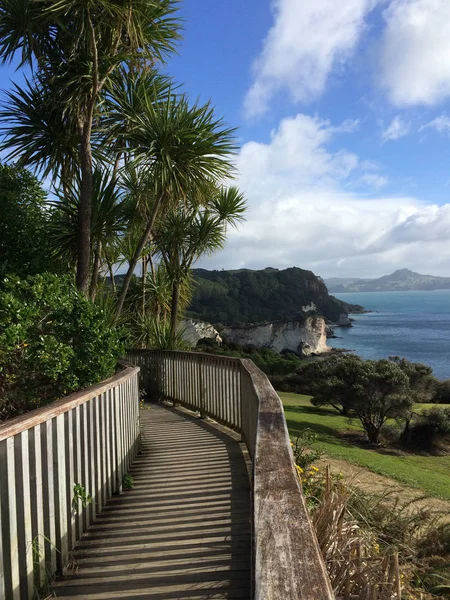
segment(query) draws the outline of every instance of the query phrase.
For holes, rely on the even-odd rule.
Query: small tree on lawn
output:
[[[413,400],[408,377],[398,365],[391,361],[383,359],[378,361],[361,361],[358,381],[353,384],[353,395],[350,405],[353,412],[359,419],[371,443],[378,444],[382,427],[389,418],[399,418],[407,414],[413,404]]]
[[[363,362],[358,356],[349,355],[311,363],[301,370],[301,376],[305,383],[307,392],[312,393],[313,397],[311,401],[314,406],[331,406],[344,416],[349,416],[354,392],[354,385],[360,382],[361,370],[361,366]]]
[[[309,369],[310,387],[313,394],[312,403],[317,406],[330,405],[337,409],[341,414],[358,417],[371,443],[379,443],[380,431],[388,418],[398,418],[405,417],[413,405],[414,397],[409,378],[402,366],[392,360],[366,361],[356,356],[347,356],[325,361]],[[318,376],[314,382],[311,378],[312,374]]]

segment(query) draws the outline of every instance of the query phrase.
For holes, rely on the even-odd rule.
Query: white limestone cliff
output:
[[[222,341],[222,340],[217,330],[209,323],[200,321],[196,321],[192,319],[183,319],[180,324],[183,340],[191,347],[195,347],[199,341],[204,338],[212,339],[219,345]]]
[[[259,325],[238,326],[226,327],[221,333],[223,340],[243,346],[250,345],[257,347],[268,347],[278,352],[289,351],[302,355],[325,352],[330,350],[326,343],[327,339],[325,318],[319,316],[308,317],[303,321],[276,322]]]

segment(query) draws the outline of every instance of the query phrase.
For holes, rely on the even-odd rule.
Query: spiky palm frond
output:
[[[22,88],[15,83],[12,90],[6,92],[6,100],[0,113],[0,132],[5,136],[0,148],[8,151],[7,159],[17,160],[19,166],[34,167],[45,178],[52,174],[53,180],[59,178],[66,182],[70,182],[74,175],[78,161],[78,146],[77,133],[74,123],[65,117],[62,105],[55,102],[51,89],[45,82],[35,79],[31,81],[27,80]]]
[[[135,320],[133,328],[130,335],[131,339],[130,341],[132,346],[148,349],[183,350],[188,350],[189,346],[183,339],[184,330],[181,326],[174,334],[171,330],[169,322],[164,321],[157,319],[154,315],[147,313],[140,313]]]
[[[153,68],[142,71],[136,71],[123,68],[119,68],[115,71],[106,88],[102,105],[102,131],[104,143],[120,145],[116,150],[127,151],[127,137],[133,126],[133,115],[144,113],[147,105],[166,101],[170,94],[173,93],[174,85],[169,77],[160,73]]]
[[[93,176],[93,198],[91,228],[91,239],[93,243],[100,243],[104,250],[116,241],[118,234],[122,232],[126,223],[122,198],[109,172],[96,169]],[[55,254],[62,256],[72,265],[76,259],[77,245],[78,220],[80,201],[80,182],[78,177],[73,184],[68,187],[65,193],[60,196],[60,201],[51,203],[54,210],[49,234],[51,239]]]
[[[236,228],[241,222],[245,220],[244,216],[247,209],[246,201],[243,193],[241,193],[237,187],[232,186],[227,188],[222,188],[217,195],[212,197],[211,201],[208,206],[209,209],[217,215],[218,220],[222,223]]]
[[[177,200],[191,196],[195,197],[196,193],[231,176],[234,170],[231,158],[237,149],[234,139],[235,129],[226,127],[221,119],[217,119],[209,104],[202,106],[198,105],[190,106],[185,96],[171,97],[164,103],[147,105],[144,113],[131,115],[132,127],[130,141],[134,148],[134,161],[143,165],[151,175],[157,198],[164,193],[166,197]]]
[[[10,62],[17,53],[21,53],[21,65],[37,63],[38,68],[78,61],[89,58],[92,27],[98,50],[100,73],[103,77],[113,70],[112,60],[118,65],[126,59],[132,59],[140,65],[157,60],[162,62],[167,54],[173,52],[180,38],[181,21],[175,17],[179,3],[175,0],[124,0],[93,0],[87,3],[76,0],[42,0],[38,2],[26,0],[2,0],[0,7],[0,58],[5,62]]]

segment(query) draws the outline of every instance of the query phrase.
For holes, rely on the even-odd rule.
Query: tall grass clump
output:
[[[304,441],[298,440],[293,446],[294,456],[306,501],[337,600],[363,599],[372,600],[426,600],[450,598],[450,523],[444,516],[423,507],[424,497],[403,501],[396,492],[373,493],[361,490],[350,482],[345,482],[342,474],[332,475],[329,467],[322,469],[311,463],[318,458],[313,449],[308,462]]]

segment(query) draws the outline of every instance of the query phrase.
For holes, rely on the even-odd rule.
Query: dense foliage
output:
[[[46,235],[49,221],[49,215],[46,209],[46,195],[38,181],[28,170],[14,166],[0,165],[0,277],[8,272],[20,275],[35,274],[49,268],[49,243]]]
[[[447,440],[447,444],[450,440],[450,408],[433,407],[419,413],[414,413],[404,429],[402,436],[402,441],[405,446],[416,449],[425,450],[429,450],[438,449],[441,443]]]
[[[440,382],[436,387],[435,395],[434,396],[433,401],[437,403],[446,404],[450,404],[450,380],[445,380]]]
[[[118,357],[123,350],[118,331],[109,326],[101,309],[80,294],[69,280],[49,273],[22,279],[12,276],[5,279],[3,289],[0,294],[0,418],[4,419],[48,403],[73,391],[81,389],[110,376],[114,373]]]
[[[324,315],[329,321],[337,321],[342,313],[361,310],[361,307],[352,307],[329,295],[326,287],[322,280],[309,271],[294,267],[283,270],[269,268],[259,271],[244,270],[230,271],[209,271],[201,269],[194,270],[194,295],[189,311],[190,316],[217,324],[230,324],[299,319],[305,316],[302,307],[314,303],[318,313]]]

